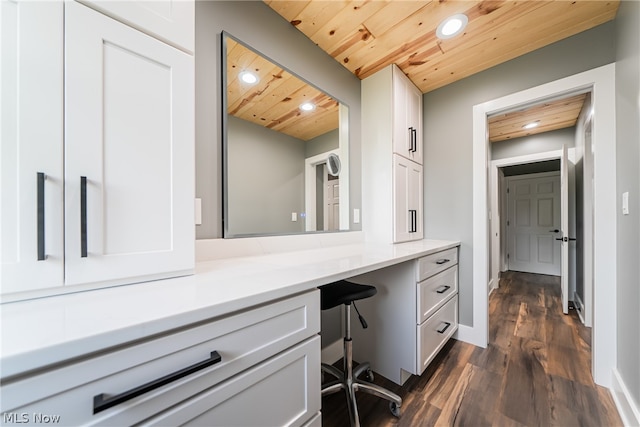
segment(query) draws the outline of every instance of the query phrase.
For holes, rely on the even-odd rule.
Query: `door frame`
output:
[[[305,227],[305,231],[317,231],[316,216],[316,210],[317,206],[316,201],[316,168],[317,166],[326,164],[328,156],[332,154],[340,155],[340,149],[334,149],[305,159]]]
[[[615,63],[607,65],[476,105],[473,108],[473,326],[461,325],[458,334],[459,339],[484,347],[488,344],[488,282],[490,278],[489,256],[490,252],[488,189],[489,144],[487,126],[487,117],[492,114],[508,111],[555,97],[563,97],[572,93],[591,92],[593,106],[592,143],[596,153],[594,164],[594,255],[593,306],[592,374],[596,383],[609,388],[617,358],[616,319],[616,178],[614,172],[616,165],[615,98]]]

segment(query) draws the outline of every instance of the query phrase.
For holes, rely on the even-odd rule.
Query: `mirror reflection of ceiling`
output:
[[[305,141],[309,140],[337,128],[339,124],[339,102],[259,55],[231,38],[227,38],[227,96],[228,114]],[[240,73],[248,71],[256,75],[259,80],[253,84],[243,82],[239,77]],[[302,111],[299,106],[309,101],[316,107],[311,111]]]
[[[583,108],[588,93],[584,93],[564,98],[548,101],[507,113],[494,115],[488,118],[489,142],[497,142],[575,126],[579,115]],[[529,124],[535,124],[535,127],[527,128]]]
[[[315,0],[263,0],[275,11],[351,72],[360,78],[365,78],[392,63],[397,64],[423,93],[428,92],[614,19],[619,6],[620,0],[594,1],[556,1],[470,0],[444,1],[428,0],[384,1],[344,0],[340,1]],[[446,18],[459,13],[467,15],[468,24],[460,35],[443,40],[436,37],[436,28]]]

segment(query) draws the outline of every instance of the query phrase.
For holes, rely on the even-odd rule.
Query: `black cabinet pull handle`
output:
[[[446,285],[435,291],[439,294],[441,294],[445,292],[451,288],[450,286]]]
[[[81,175],[81,181],[80,194],[81,198],[80,203],[80,209],[81,213],[80,217],[81,239],[81,257],[87,257],[87,178]]]
[[[94,396],[93,401],[93,415],[127,401],[161,387],[205,368],[213,365],[221,361],[221,357],[216,350],[210,353],[210,358],[160,378],[117,395],[109,397],[104,393]]]
[[[443,334],[451,325],[451,323],[449,322],[444,322],[445,324],[445,326],[441,329],[436,330],[439,334]]]
[[[46,259],[45,248],[45,181],[46,177],[44,173],[40,172],[37,172],[37,260],[41,261]]]
[[[417,152],[417,129],[413,128],[411,128],[412,136],[412,150],[414,153]]]
[[[408,130],[409,130],[410,144],[408,150],[409,152],[413,152],[413,127],[409,127]]]
[[[409,210],[410,220],[409,231],[410,233],[417,232],[417,211],[415,210]]]
[[[439,265],[445,264],[446,263],[451,261],[448,259],[441,259],[436,261],[436,264]]]

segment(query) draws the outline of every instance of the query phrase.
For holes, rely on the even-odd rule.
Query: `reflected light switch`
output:
[[[353,210],[353,220],[354,224],[356,224],[360,223],[360,210],[356,208],[356,209]]]
[[[292,212],[291,216],[291,220],[292,222],[296,222],[297,220],[297,214],[296,212]]]

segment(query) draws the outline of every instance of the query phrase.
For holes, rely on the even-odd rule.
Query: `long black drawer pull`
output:
[[[81,257],[87,257],[87,178],[81,175],[81,179],[80,196],[81,196],[80,205],[81,217],[80,215],[81,239]]]
[[[45,178],[46,178],[45,174],[41,172],[37,172],[37,260],[41,261],[46,259],[45,248]]]
[[[444,322],[445,324],[445,326],[441,329],[435,331],[439,333],[439,334],[443,334],[451,325],[452,324],[448,322]]]
[[[417,129],[413,128],[411,129],[412,135],[412,149],[411,151],[415,153],[416,151],[417,153]]]
[[[450,286],[447,285],[443,286],[435,291],[439,294],[441,294],[445,292],[451,288]]]
[[[436,261],[436,264],[440,265],[444,264],[448,262],[450,262],[450,260],[448,259],[441,259]]]
[[[120,394],[110,397],[104,393],[94,396],[93,401],[93,415],[100,412],[144,394],[187,376],[200,370],[218,363],[221,361],[221,357],[217,351],[212,351],[208,359],[185,368]]]

